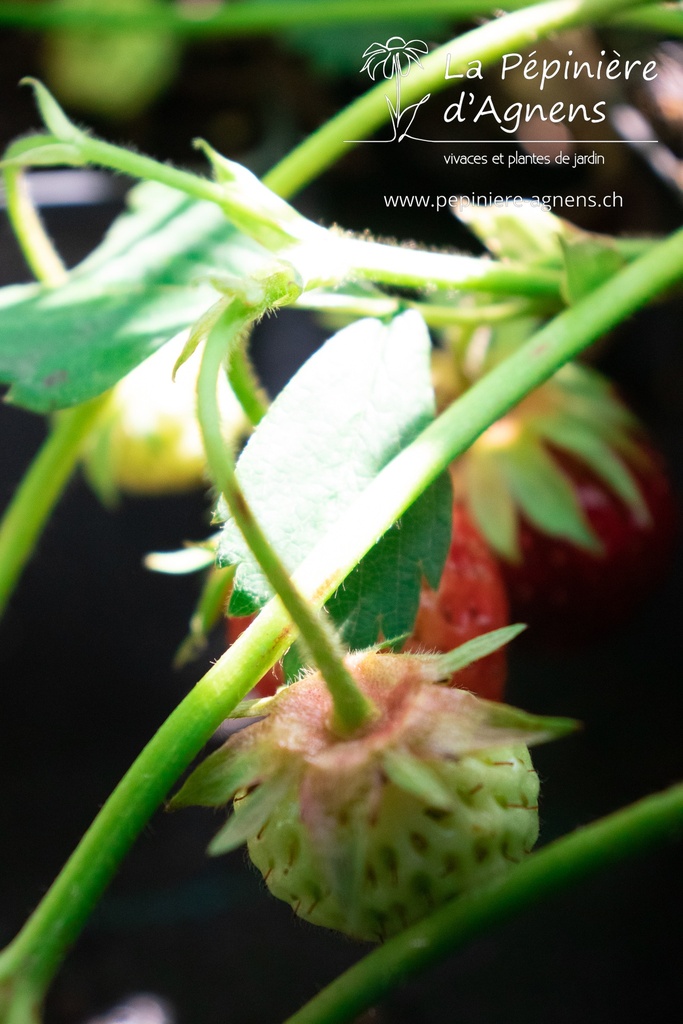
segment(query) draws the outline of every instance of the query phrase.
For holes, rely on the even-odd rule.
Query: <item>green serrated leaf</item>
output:
[[[394,319],[388,327],[376,320],[363,320],[337,333],[302,368],[275,401],[243,451],[238,464],[238,476],[249,503],[286,566],[292,571],[384,466],[423,429],[433,416],[433,395],[429,374],[430,339],[420,315],[410,312]],[[437,587],[450,541],[451,503],[448,479],[438,480],[368,554],[327,605],[348,646],[359,649],[373,645],[380,631],[387,637],[410,632],[417,609],[422,576]],[[233,522],[227,522],[218,545],[219,565],[238,563],[230,615],[250,615],[269,599],[271,590]]]
[[[499,461],[512,496],[523,513],[532,524],[545,533],[568,540],[588,550],[599,551],[600,545],[583,514],[570,481],[537,439],[528,437],[518,439],[512,446],[495,450],[496,457]]]
[[[437,589],[450,542],[452,523],[452,492],[448,473],[436,480],[392,527],[365,557],[326,605],[346,645],[353,650],[364,649],[374,644],[378,636],[393,637],[411,633],[418,610],[421,580],[425,579],[433,589]]]
[[[214,204],[194,201],[169,188],[147,182],[131,191],[129,211],[119,217],[99,247],[71,273],[67,283],[55,291],[39,285],[12,286],[0,291],[0,381],[11,385],[9,400],[34,411],[45,413],[82,402],[107,390],[157,348],[188,327],[216,301],[216,293],[207,281],[212,272],[232,272],[244,277],[273,262],[271,255],[231,227]]]

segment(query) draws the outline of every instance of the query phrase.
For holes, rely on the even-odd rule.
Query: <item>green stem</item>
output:
[[[7,213],[13,229],[28,265],[36,279],[50,286],[57,286],[67,280],[67,271],[61,259],[50,241],[39,215],[31,199],[24,170],[17,167],[7,167],[4,174],[4,181]]]
[[[286,4],[266,0],[258,4],[231,5],[195,4],[188,11],[174,5],[145,11],[118,12],[94,9],[69,9],[50,3],[0,3],[0,24],[39,30],[61,29],[89,31],[96,29],[102,31],[149,32],[177,36],[188,39],[269,34],[287,28],[332,26],[350,22],[359,23],[385,21],[406,23],[436,14],[464,20],[491,14],[501,6],[493,0],[423,0],[418,4],[413,0],[339,0],[322,4],[317,0],[303,0]],[[617,15],[611,20],[644,30],[674,35],[683,35],[683,16],[678,9],[650,3],[637,20]],[[510,11],[530,6],[532,0],[506,0],[505,9]]]
[[[295,573],[294,580],[302,594],[320,608],[373,543],[440,472],[515,403],[598,337],[683,277],[683,229],[661,243],[572,308],[562,313],[513,355],[478,382],[396,458],[378,476]],[[135,838],[176,780],[223,720],[292,642],[294,630],[280,601],[274,598],[168,718],[110,797],[48,893],[12,944],[0,956],[0,985],[19,971],[29,972],[35,983],[45,987]]]
[[[301,271],[307,289],[340,284],[350,275],[383,283],[418,288],[444,287],[498,294],[548,298],[557,303],[560,298],[560,272],[512,263],[501,264],[484,258],[444,253],[433,253],[370,242],[321,228],[286,206],[281,213],[290,211],[309,238],[295,246],[286,234],[287,225],[277,223],[278,213],[273,211],[270,220],[254,216],[248,207],[253,198],[247,191],[234,191],[228,194],[222,185],[126,149],[80,133],[58,160],[79,165],[88,163],[109,168],[138,178],[155,181],[181,191],[195,199],[209,201],[218,205],[235,225],[246,234],[277,253],[281,252],[286,239],[285,254]],[[54,136],[36,135],[9,146],[5,159],[32,158],[27,149],[33,141],[35,155],[51,147]],[[5,163],[5,174],[15,169],[11,163]]]
[[[4,611],[22,571],[29,559],[45,523],[63,491],[79,458],[84,440],[100,413],[103,400],[96,400],[59,414],[54,426],[15,493],[0,522],[0,617]]]
[[[230,358],[243,328],[254,318],[255,312],[236,298],[208,336],[198,379],[198,415],[211,473],[250,549],[297,628],[315,664],[322,674],[332,697],[334,708],[333,729],[340,735],[352,735],[365,725],[375,712],[374,706],[361,692],[346,667],[335,635],[326,618],[310,606],[292,582],[289,574],[258,523],[238,483],[231,454],[223,439],[217,390],[218,379],[226,356]]]
[[[452,72],[466,69],[468,61],[479,60],[485,66],[500,58],[504,53],[533,43],[546,34],[582,23],[592,23],[602,17],[611,16],[629,7],[643,4],[643,0],[551,0],[515,12],[487,23],[432,51],[423,61],[423,71],[406,78],[402,90],[403,104],[418,101],[427,93],[443,89],[448,83],[444,75],[445,60],[449,53]],[[387,119],[384,81],[382,81],[324,124],[265,175],[262,181],[280,195],[291,195],[308,183],[345,153],[354,140],[369,138]]]
[[[378,948],[337,978],[289,1019],[285,1024],[343,1024],[380,1000],[400,984],[494,926],[504,922],[529,906],[616,864],[623,859],[640,855],[663,844],[680,840],[683,836],[683,784],[651,796],[560,839],[535,853],[513,869],[502,881],[485,886],[466,896],[455,900]]]
[[[414,309],[420,313],[427,324],[433,327],[443,327],[451,325],[477,326],[490,323],[497,323],[540,312],[534,303],[513,300],[477,306],[455,306],[413,301],[378,295],[359,296],[340,292],[313,291],[302,294],[295,307],[314,310],[345,319],[355,319],[359,317],[371,317],[384,318],[395,315],[406,309]]]
[[[246,631],[217,664],[211,669],[172,713],[136,760],[105,804],[51,888],[17,937],[0,955],[0,986],[19,973],[27,985],[43,991],[133,842],[179,776],[251,687],[282,654],[291,641],[293,633],[283,609],[273,601],[259,617],[260,628]]]
[[[268,399],[256,376],[254,369],[248,356],[246,338],[242,338],[240,343],[233,346],[231,357],[228,368],[228,377],[231,387],[251,425],[255,428],[267,412],[269,405]]]
[[[343,238],[340,250],[346,263],[351,266],[355,277],[395,286],[445,288],[529,297],[539,297],[559,300],[562,275],[556,271],[507,263],[493,263],[489,260],[449,253],[434,252],[370,242],[362,239]]]

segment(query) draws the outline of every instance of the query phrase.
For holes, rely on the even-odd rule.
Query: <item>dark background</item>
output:
[[[117,513],[105,512],[80,478],[74,480],[56,511],[0,627],[2,819],[0,842],[0,943],[10,939],[40,897],[119,778],[159,724],[223,648],[218,634],[206,656],[180,673],[169,667],[198,593],[198,579],[159,577],[141,568],[142,556],[206,534],[209,504],[203,494],[166,501],[125,499]],[[137,843],[49,995],[46,1024],[81,1024],[135,993],[150,992],[169,1002],[180,1024],[275,1024],[361,956],[364,948],[301,922],[269,896],[242,852],[211,862],[203,854],[217,824],[211,812],[190,810],[174,816],[157,815]],[[370,1018],[388,1024],[508,1024],[664,1022],[681,1002],[680,846],[631,863],[531,910],[400,989]],[[583,734],[537,751],[534,758],[543,781],[542,842],[672,783],[681,776],[681,548],[666,577],[621,631],[572,651],[538,650],[529,638],[512,649],[509,701],[536,712],[575,716],[585,723]],[[99,133],[185,164],[193,160],[190,138],[204,134],[217,148],[262,170],[363,86],[357,76],[325,77],[313,72],[304,58],[268,39],[187,47],[175,82],[144,115],[118,125],[81,114]],[[390,214],[380,199],[385,192],[453,192],[454,172],[439,165],[431,146],[403,144],[357,149],[305,193],[302,207],[323,221],[437,245],[462,243],[452,218],[432,212]],[[683,481],[681,304],[672,299],[634,317],[601,347],[600,361],[642,416],[667,457],[678,492]],[[680,224],[680,197],[655,178],[634,153],[619,145],[609,163],[609,185],[627,196],[622,214],[580,223],[606,231],[666,231]],[[38,37],[0,30],[0,134],[4,142],[38,124],[30,94],[14,85],[21,75],[41,73]],[[287,313],[268,323],[257,339],[257,361],[273,393],[324,336],[309,318]],[[117,181],[108,201],[92,206],[50,208],[44,212],[57,246],[71,265],[91,250],[118,211],[125,182]],[[0,410],[0,506],[5,504],[46,431],[39,417],[3,406]],[[524,171],[505,180],[512,191],[600,191],[604,172]],[[3,284],[29,278],[4,220],[0,227],[0,262]],[[479,172],[458,179],[457,191],[498,186]],[[657,126],[675,148],[681,129],[670,121]]]

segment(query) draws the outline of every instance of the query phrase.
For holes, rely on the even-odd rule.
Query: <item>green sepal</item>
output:
[[[477,452],[476,457],[465,460],[468,506],[477,527],[491,549],[500,556],[513,563],[519,562],[520,556],[517,507],[508,486],[506,478],[499,461],[491,451],[482,450]]]
[[[526,624],[517,623],[500,628],[475,637],[449,652],[442,654],[420,656],[421,660],[428,663],[434,670],[435,680],[448,680],[452,674],[489,655],[507,644],[526,629]]]
[[[642,525],[648,525],[651,520],[648,508],[636,480],[626,464],[589,424],[558,414],[557,416],[544,418],[536,424],[536,429],[541,436],[556,447],[568,452],[587,466],[616,494],[633,513],[637,521]]]
[[[287,776],[269,779],[243,798],[247,801],[243,809],[234,810],[225,825],[212,840],[207,849],[208,855],[217,856],[232,851],[258,834],[278,806],[285,797],[292,784]],[[236,804],[240,803],[240,797],[237,797]]]
[[[208,756],[192,773],[181,788],[168,803],[168,810],[174,810],[189,806],[225,806],[240,789],[246,788],[258,781],[261,771],[260,762],[251,750],[236,750],[228,742]]]
[[[354,913],[359,906],[372,814],[372,782],[347,790],[336,777],[311,765],[305,774],[300,789],[300,813],[301,819],[311,838],[311,844],[321,872],[325,875],[338,903],[349,910],[353,929]]]
[[[597,552],[601,550],[600,542],[585,519],[572,484],[538,439],[525,435],[508,447],[497,449],[496,454],[512,495],[522,512],[530,522],[544,533],[567,540],[586,550]]]
[[[199,600],[190,620],[188,633],[180,645],[174,657],[173,664],[175,668],[180,668],[196,658],[206,647],[208,634],[224,618],[234,579],[234,569],[230,567],[223,569],[212,567],[207,576],[202,589]]]
[[[293,243],[306,240],[322,240],[327,236],[327,232],[306,218],[287,202],[267,187],[247,168],[217,152],[209,143],[202,139],[195,139],[193,145],[209,160],[216,183],[225,187],[225,207],[232,222],[250,237],[256,239],[268,249],[274,252],[290,247]]]
[[[568,227],[566,223],[543,207],[529,201],[521,205],[505,204],[470,205],[456,207],[455,214],[488,249],[495,257],[548,267],[562,267],[561,241]]]
[[[230,719],[257,718],[264,717],[271,713],[275,699],[275,695],[270,697],[250,699],[246,699],[240,702],[237,706],[230,714]]]
[[[382,765],[385,773],[390,781],[428,805],[447,810],[453,807],[453,797],[433,770],[426,763],[405,750],[394,750],[389,748],[382,754]]]
[[[563,296],[568,304],[573,304],[603,284],[625,266],[627,261],[609,238],[582,233],[578,236],[569,236],[561,239],[564,256],[565,270],[563,286]]]
[[[37,79],[30,77],[26,77],[20,80],[20,85],[28,85],[33,89],[36,102],[43,121],[52,134],[57,137],[60,141],[70,143],[77,147],[89,138],[87,133],[77,127],[66,115],[63,110],[45,86]]]
[[[430,749],[435,755],[456,760],[476,751],[494,749],[520,743],[535,745],[556,739],[579,729],[579,723],[572,719],[533,715],[511,706],[478,698],[466,690],[455,689],[448,691],[453,701],[453,711],[442,710],[430,735]]]

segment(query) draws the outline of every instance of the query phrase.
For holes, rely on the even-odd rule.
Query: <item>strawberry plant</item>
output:
[[[9,143],[2,162],[8,215],[35,282],[8,286],[0,297],[0,375],[12,404],[49,418],[49,434],[10,500],[0,524],[0,611],[21,595],[22,579],[50,515],[77,467],[104,504],[204,487],[211,512],[182,549],[150,553],[148,566],[173,574],[193,573],[200,594],[180,657],[196,667],[219,636],[217,655],[135,759],[32,914],[0,953],[0,1023],[37,1024],[53,979],[133,844],[159,806],[185,817],[189,806],[218,808],[209,853],[221,857],[244,845],[269,890],[309,924],[376,945],[290,1017],[292,1024],[352,1020],[419,972],[535,903],[681,835],[683,789],[633,786],[629,805],[605,817],[591,811],[599,779],[584,770],[579,828],[553,839],[543,832],[543,786],[527,747],[574,732],[581,717],[590,743],[596,726],[580,704],[588,660],[570,686],[548,687],[538,708],[503,704],[506,646],[523,629],[518,613],[554,632],[582,632],[609,600],[605,618],[627,615],[628,587],[644,590],[672,556],[675,506],[659,458],[634,417],[601,376],[578,358],[635,314],[674,295],[683,279],[683,233],[639,238],[590,232],[531,201],[454,209],[485,255],[386,242],[319,223],[299,210],[293,198],[358,141],[389,125],[393,150],[409,143],[431,100],[452,79],[529,50],[565,30],[616,23],[620,31],[682,33],[679,7],[626,0],[551,0],[533,5],[523,2],[432,49],[405,29],[359,51],[359,68],[395,81],[390,97],[379,81],[260,177],[200,139],[196,145],[204,170],[186,170],[108,141],[79,126],[41,81],[28,79],[44,127]],[[265,7],[280,27],[414,11],[410,4],[258,4],[244,2],[198,18],[152,3],[99,11],[75,3],[0,10],[5,21],[38,18],[75,32],[85,20],[179,35],[222,27],[262,30]],[[93,252],[68,271],[28,197],[26,172],[52,166],[93,167],[137,179],[122,213]],[[255,371],[259,324],[270,316],[277,332],[300,310],[312,311],[325,327],[325,339],[270,402]],[[632,723],[609,687],[609,715],[642,751],[641,719],[653,713],[644,697]],[[493,6],[472,1],[459,15],[489,15]],[[427,2],[418,16],[448,13],[453,5]],[[548,662],[550,682],[561,679],[564,662]],[[227,729],[226,741],[186,770]],[[115,643],[137,628],[133,617]]]

